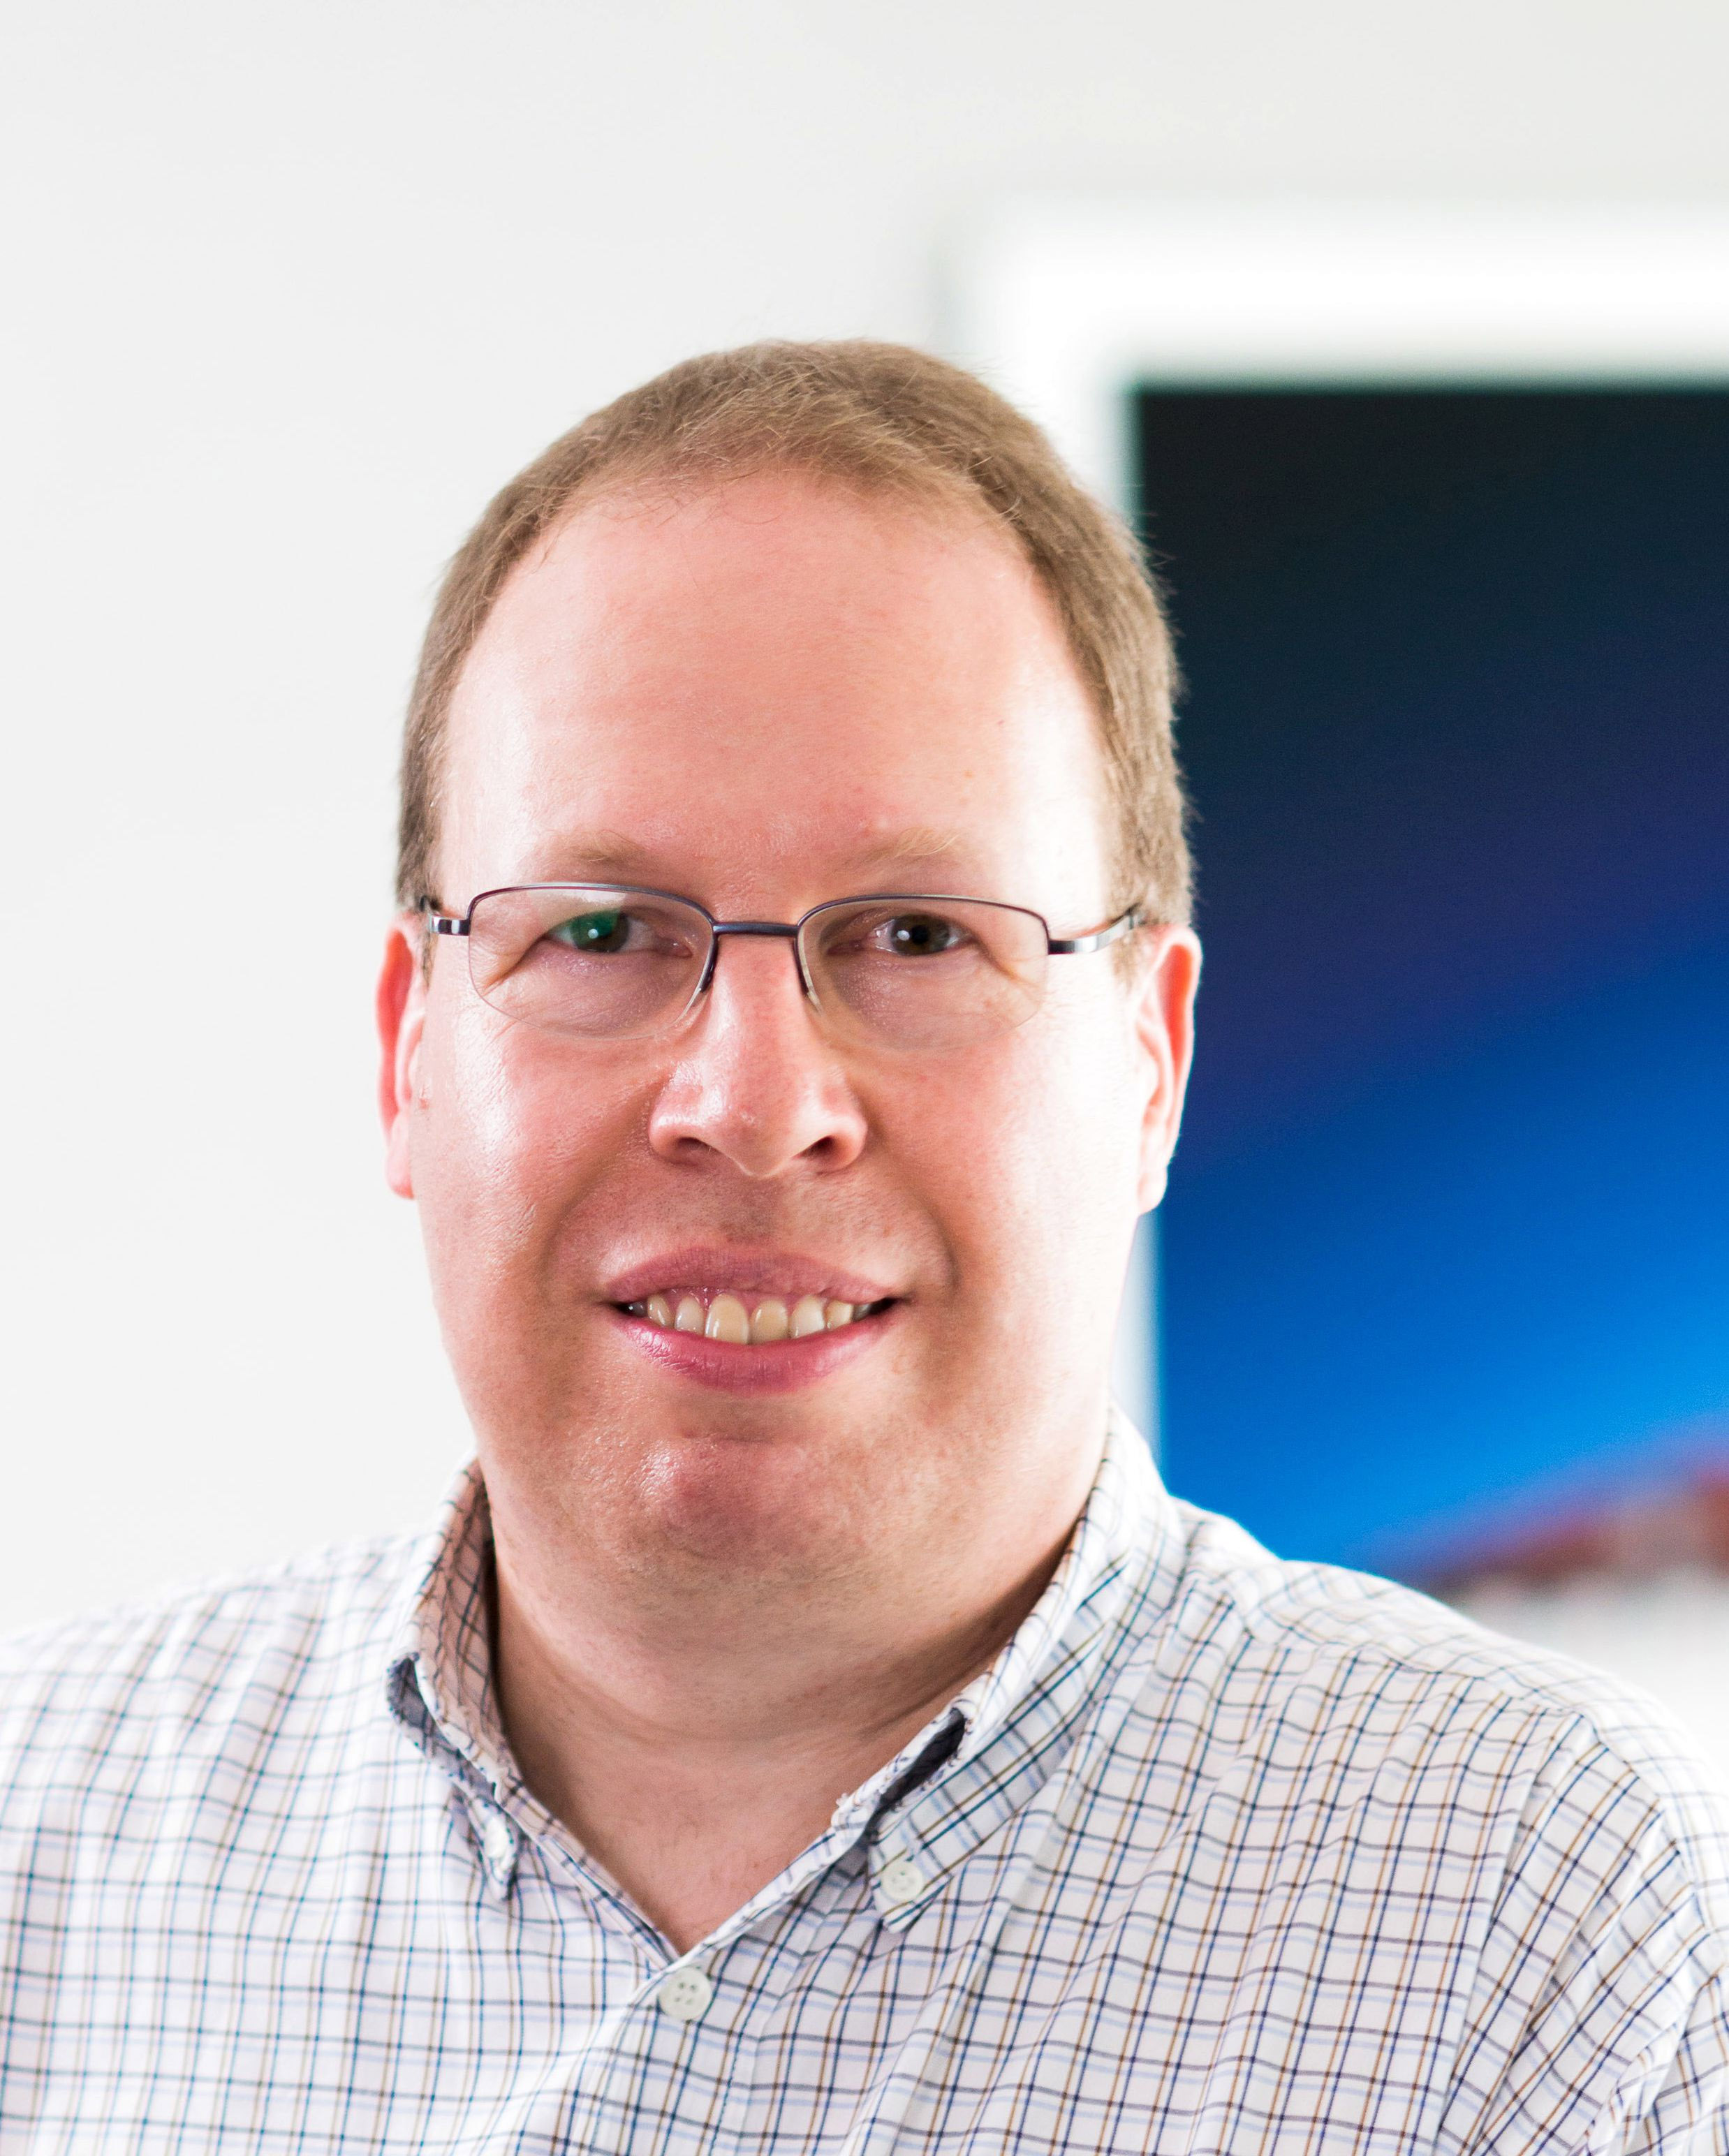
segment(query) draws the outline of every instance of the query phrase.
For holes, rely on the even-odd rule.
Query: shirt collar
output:
[[[942,1748],[934,1777],[947,1780],[989,1753],[993,1778],[1007,1777],[1007,1753],[1045,1755],[1096,1691],[1103,1667],[1124,1635],[1131,1609],[1143,1606],[1168,1570],[1160,1560],[1172,1547],[1171,1507],[1145,1440],[1114,1405],[1109,1412],[1104,1446],[1088,1500],[1052,1578],[1033,1609],[993,1661],[901,1753],[837,1807],[835,1823],[872,1818],[903,1789],[909,1797],[920,1785],[913,1771],[948,1723],[961,1724],[960,1743]]]
[[[831,1832],[852,1840],[891,1805],[951,1779],[988,1753],[992,1779],[1006,1789],[1018,1780],[1011,1762],[1047,1758],[1096,1687],[1135,1607],[1144,1606],[1166,1567],[1159,1560],[1172,1543],[1170,1506],[1143,1438],[1114,1407],[1090,1496],[1056,1571],[1037,1603],[996,1659],[896,1757],[836,1806]],[[388,1697],[391,1713],[426,1756],[470,1796],[505,1805],[538,1830],[553,1823],[522,1784],[504,1735],[491,1667],[492,1538],[487,1492],[477,1460],[461,1471],[405,1578],[392,1631]]]
[[[454,1779],[471,1789],[486,1786],[502,1797],[504,1783],[515,1780],[497,1703],[491,1664],[492,1539],[490,1507],[480,1463],[471,1460],[459,1472],[407,1573],[392,1626],[388,1699],[391,1712],[424,1752]]]
[[[1013,1717],[1060,1669],[1085,1660],[1111,1633],[1130,1573],[1137,1570],[1150,1527],[1159,1520],[1164,1493],[1145,1439],[1114,1406],[1109,1417],[1105,1444],[1088,1501],[1056,1572],[1039,1601],[992,1664],[955,1703],[970,1730],[960,1756],[972,1756]]]

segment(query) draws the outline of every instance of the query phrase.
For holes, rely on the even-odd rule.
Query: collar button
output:
[[[906,1856],[896,1856],[883,1866],[877,1877],[877,1892],[883,1901],[892,1907],[900,1907],[917,1898],[924,1890],[927,1882],[919,1867]]]
[[[661,2012],[676,2022],[687,2023],[697,2020],[707,2010],[713,1998],[713,1985],[702,1970],[689,1965],[672,1970],[654,1994],[655,2002]]]

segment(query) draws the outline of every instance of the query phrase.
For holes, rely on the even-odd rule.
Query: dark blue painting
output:
[[[1236,1515],[1279,1551],[1423,1575],[1441,1550],[1593,1479],[1636,1475],[1729,1436],[1729,393],[1721,388],[1149,389],[1136,398],[1144,535],[1170,594],[1186,680],[1179,738],[1194,798],[1206,971],[1192,1102],[1161,1225],[1162,1445],[1166,1477],[1180,1493]]]

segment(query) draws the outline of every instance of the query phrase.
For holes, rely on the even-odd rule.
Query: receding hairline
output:
[[[791,456],[753,461],[735,470],[684,471],[676,467],[647,469],[638,474],[598,474],[593,483],[579,488],[511,562],[473,631],[450,688],[448,702],[454,704],[471,661],[507,593],[526,575],[543,566],[575,526],[591,519],[648,521],[663,515],[668,522],[709,500],[718,510],[757,481],[783,480],[796,482],[812,495],[839,498],[875,516],[919,522],[936,534],[963,538],[970,534],[991,538],[1047,600],[1053,596],[1015,528],[973,490],[934,472],[928,484],[877,485],[865,477],[816,466]]]

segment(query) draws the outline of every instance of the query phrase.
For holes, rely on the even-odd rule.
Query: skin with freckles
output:
[[[576,1041],[514,1024],[474,994],[461,941],[438,939],[427,969],[413,919],[394,929],[378,988],[390,1180],[419,1202],[437,1307],[487,1477],[498,1556],[497,1666],[507,1729],[529,1784],[681,1949],[704,1936],[823,1830],[836,1799],[887,1761],[997,1650],[1047,1584],[1097,1469],[1116,1307],[1136,1214],[1160,1194],[1187,1070],[1197,948],[1185,930],[1143,931],[1127,969],[1107,954],[1052,959],[1045,1004],[1017,1030],[942,1054],[831,1042],[782,941],[725,938],[709,993],[672,1034],[645,1040]],[[565,879],[641,883],[696,898],[718,917],[790,921],[821,901],[876,891],[944,891],[1030,906],[1068,936],[1109,918],[1104,782],[1092,710],[1047,596],[1011,543],[986,523],[779,472],[676,499],[651,495],[587,504],[511,578],[473,651],[453,702],[436,898],[453,911],[491,886]],[[810,1291],[882,1311],[813,1339],[744,1347],[661,1329],[620,1307],[659,1286],[785,1300]]]

